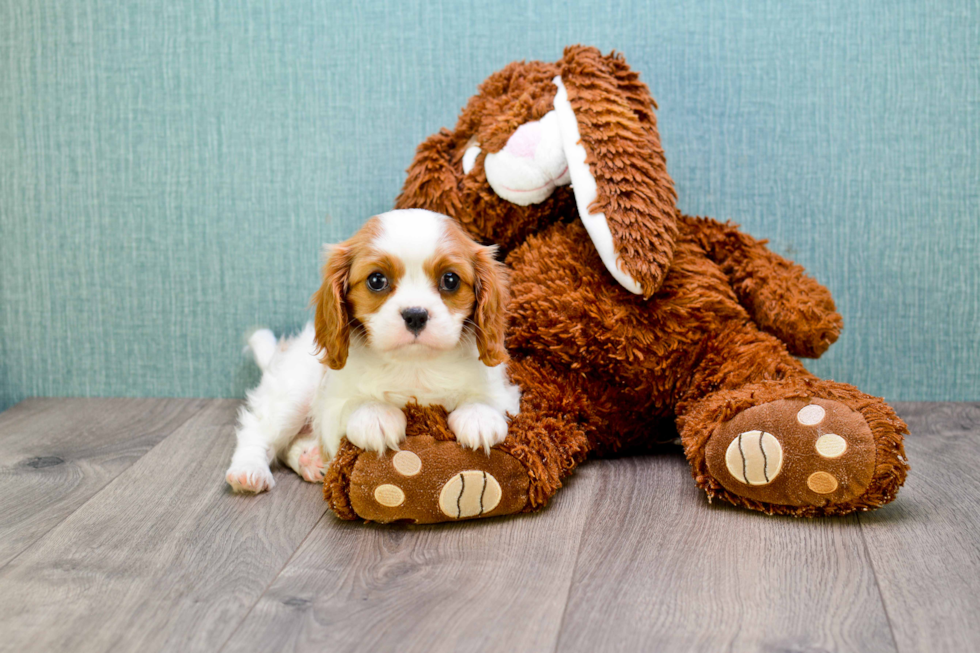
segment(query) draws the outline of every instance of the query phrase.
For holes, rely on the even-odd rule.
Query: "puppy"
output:
[[[405,437],[406,421],[402,408],[408,403],[443,406],[449,413],[448,424],[461,445],[486,451],[506,438],[509,415],[519,414],[520,393],[506,375],[504,340],[505,314],[508,292],[504,267],[494,259],[495,248],[475,244],[452,219],[429,211],[408,208],[373,217],[350,240],[329,249],[321,288],[314,294],[315,318],[298,336],[277,342],[270,330],[257,331],[248,341],[263,374],[259,387],[248,393],[247,404],[240,414],[236,450],[225,478],[236,491],[261,492],[275,485],[269,466],[277,457],[309,482],[322,480],[325,466],[338,450],[343,437],[363,449],[373,451],[396,450]]]

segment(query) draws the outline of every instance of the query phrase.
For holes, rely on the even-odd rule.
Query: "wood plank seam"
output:
[[[536,515],[522,515],[501,520],[416,527],[365,525],[325,517],[221,650],[225,651],[286,650],[360,651],[365,649],[419,651],[507,650],[549,651],[555,647],[560,619],[566,607],[581,539],[574,531],[582,531],[596,486],[593,474],[578,474],[549,508]]]
[[[31,549],[52,531],[59,526],[73,514],[98,496],[117,480],[123,474],[158,446],[171,435],[178,430],[208,406],[207,402],[202,401],[199,406],[165,434],[161,436],[159,441],[145,452],[138,458],[133,459],[128,465],[119,469],[117,473],[100,488],[79,505],[71,512],[64,515],[56,522],[52,523],[44,532],[28,543],[19,551],[0,566],[0,574],[13,562],[19,558],[22,554]],[[20,402],[12,408],[24,402]]]
[[[0,611],[0,650],[199,650],[216,650],[257,597],[327,511],[318,488],[285,471],[276,471],[282,483],[273,493],[259,497],[234,496],[228,489],[221,472],[231,455],[235,417],[240,401],[211,400],[204,409],[167,437],[99,493],[99,500],[74,513],[0,574],[0,596],[7,602]]]
[[[975,617],[980,611],[980,597],[977,593],[975,579],[980,576],[980,477],[976,474],[980,445],[980,402],[897,402],[894,408],[908,424],[911,435],[904,441],[912,469],[904,488],[894,504],[882,510],[861,514],[860,520],[882,596],[882,604],[887,606],[895,641],[900,651],[936,650],[947,651],[980,650],[980,624]]]
[[[579,534],[579,542],[576,551],[575,559],[572,565],[565,591],[564,604],[556,631],[553,652],[557,653],[561,642],[561,635],[564,629],[566,617],[569,605],[569,600],[576,577],[580,561],[582,549],[586,531],[584,522]],[[597,468],[597,465],[592,466]]]
[[[892,647],[896,652],[901,650],[898,645],[891,614],[879,580],[879,572],[876,566],[868,544],[865,532],[865,526],[861,518],[862,514],[856,514],[857,520],[860,527],[861,537],[864,548],[865,554],[872,572],[876,587],[892,640]]]
[[[221,646],[217,649],[219,653],[225,649],[230,641],[235,635],[241,626],[248,618],[254,609],[290,564],[309,537],[324,520],[329,515],[334,514],[324,507],[324,511],[320,518],[317,520],[287,559],[283,564],[275,576],[271,578],[262,592],[257,595],[254,601],[225,639]]]

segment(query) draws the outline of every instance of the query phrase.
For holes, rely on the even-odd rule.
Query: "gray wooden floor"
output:
[[[231,495],[222,478],[234,445],[235,400],[50,399],[25,402],[0,415],[0,651],[340,651],[635,651],[738,650],[819,651],[975,651],[980,641],[980,404],[900,404],[899,411],[911,426],[908,450],[913,470],[897,502],[875,513],[820,520],[774,518],[708,502],[694,487],[681,453],[588,463],[567,485],[550,508],[540,514],[435,527],[387,527],[339,521],[327,512],[318,487],[280,470],[274,491],[254,498]]]

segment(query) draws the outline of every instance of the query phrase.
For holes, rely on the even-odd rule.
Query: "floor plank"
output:
[[[547,510],[539,514],[431,527],[394,527],[341,522],[328,514],[232,638],[225,651],[493,651],[554,651],[581,535],[596,486],[594,470],[584,469],[566,486]]]
[[[908,422],[911,434],[905,445],[912,469],[898,500],[889,509],[861,515],[860,519],[884,600],[900,651],[980,651],[980,472],[980,404],[945,404],[909,403],[896,406],[899,414]]]
[[[542,514],[431,527],[390,527],[341,522],[326,512],[317,487],[279,470],[275,490],[258,498],[230,495],[221,477],[232,451],[236,401],[198,400],[44,400],[26,402],[0,416],[0,551],[9,561],[0,568],[0,651],[41,650],[103,651],[286,650],[785,650],[979,650],[980,474],[980,404],[901,404],[898,409],[913,430],[907,446],[913,470],[897,502],[879,511],[843,519],[801,520],[770,517],[706,501],[695,488],[680,452],[587,464]]]
[[[202,408],[206,403],[199,399],[31,399],[23,402],[0,414],[0,495],[3,499],[3,509],[0,513],[0,568],[35,542]]]
[[[319,486],[302,482],[293,472],[278,472],[275,490],[259,497],[233,496],[222,478],[234,445],[233,428],[238,401],[215,400],[208,405],[0,572],[0,650],[142,651],[213,651],[220,647],[325,512]]]
[[[592,516],[586,527],[558,648],[562,651],[875,650],[894,650],[894,644],[856,518],[808,520],[768,516],[718,504],[710,505],[694,485],[679,449],[676,453],[594,463],[602,484],[587,512]]]

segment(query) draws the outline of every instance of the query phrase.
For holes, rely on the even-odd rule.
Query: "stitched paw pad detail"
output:
[[[517,513],[526,504],[529,481],[526,471],[512,456],[493,448],[489,454],[462,447],[455,441],[438,441],[429,436],[414,436],[406,439],[398,453],[363,452],[359,455],[350,476],[350,505],[359,517],[383,523],[406,521],[417,523],[433,523]]]
[[[477,517],[493,510],[499,503],[502,493],[499,483],[491,474],[481,470],[467,470],[453,476],[444,486],[440,493],[439,504],[443,514],[453,519]]]
[[[749,485],[766,485],[775,480],[781,470],[782,464],[782,448],[777,438],[771,434],[763,431],[754,430],[741,433],[728,445],[725,459],[728,472],[740,482]]]
[[[778,400],[747,409],[718,427],[706,446],[706,458],[709,470],[725,489],[742,497],[766,503],[796,506],[824,506],[856,499],[867,489],[873,477],[875,458],[875,446],[871,429],[860,413],[839,402],[815,398]]]

